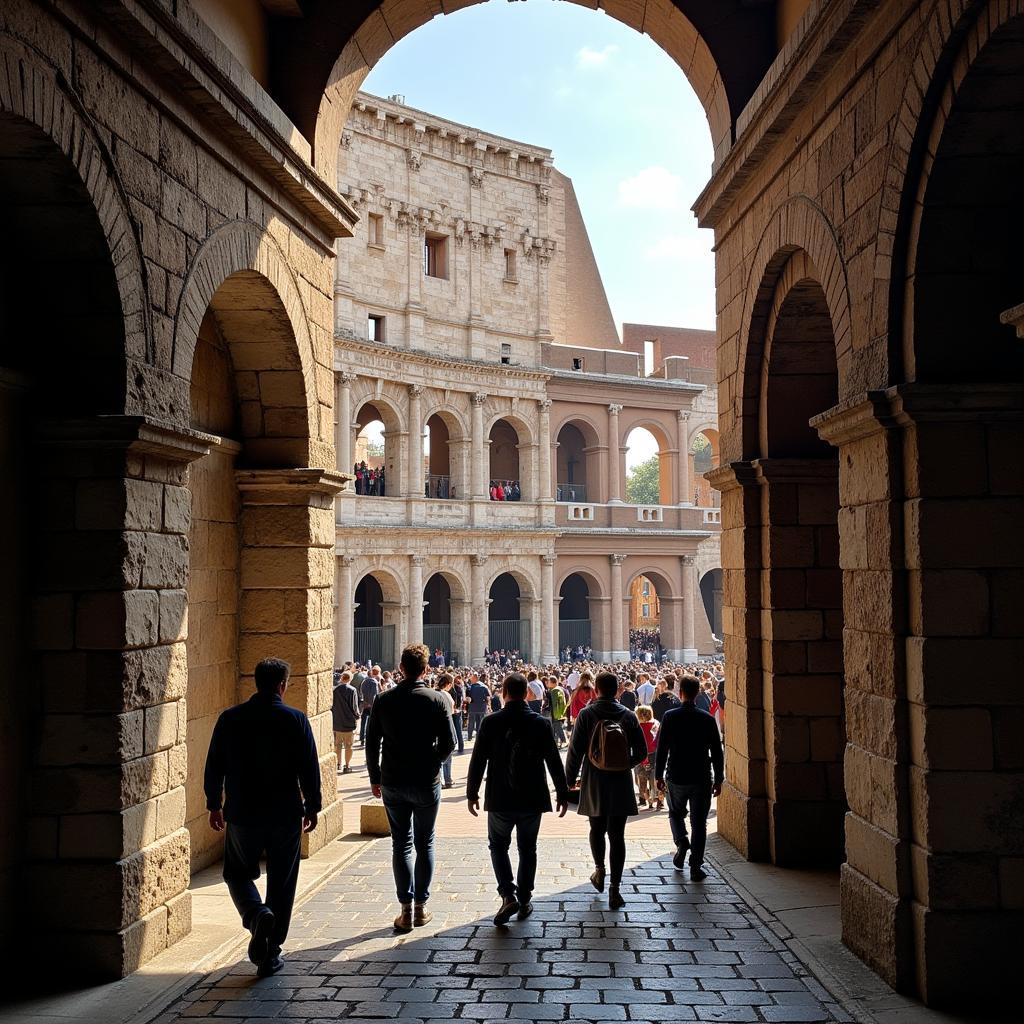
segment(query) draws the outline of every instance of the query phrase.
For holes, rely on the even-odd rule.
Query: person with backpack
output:
[[[647,743],[635,714],[617,702],[618,678],[614,673],[605,671],[598,674],[596,681],[597,698],[580,711],[574,726],[566,763],[566,778],[571,789],[580,780],[578,813],[590,819],[590,845],[596,867],[590,882],[599,893],[604,891],[606,877],[605,858],[607,846],[609,873],[609,908],[616,911],[626,904],[619,891],[625,862],[625,828],[628,817],[639,813],[633,781],[633,769],[648,758]]]
[[[537,864],[537,841],[542,815],[552,810],[545,768],[554,785],[559,816],[564,816],[568,806],[568,785],[552,732],[541,716],[529,708],[527,701],[527,680],[521,673],[513,672],[503,682],[504,707],[486,718],[482,724],[470,762],[467,780],[468,809],[474,817],[478,813],[480,784],[487,772],[484,808],[487,813],[489,847],[498,890],[502,902],[494,920],[495,926],[504,926],[515,914],[520,921],[530,917]],[[519,856],[518,872],[514,882],[509,852],[513,829],[516,833]]]
[[[544,702],[544,716],[549,719],[554,736],[560,750],[566,743],[566,738],[564,726],[567,704],[566,694],[555,676],[548,676],[545,682],[546,688]]]

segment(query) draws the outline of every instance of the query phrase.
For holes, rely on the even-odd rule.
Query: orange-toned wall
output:
[[[259,0],[190,0],[194,9],[241,63],[262,86],[267,87],[269,82],[268,33],[266,13]]]

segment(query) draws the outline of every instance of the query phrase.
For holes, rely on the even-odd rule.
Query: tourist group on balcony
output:
[[[356,495],[381,496],[385,495],[385,470],[383,466],[378,468],[368,467],[364,460],[354,465],[353,474],[355,478],[355,491]]]
[[[521,501],[521,490],[519,480],[492,480],[490,486],[490,500],[495,501]]]

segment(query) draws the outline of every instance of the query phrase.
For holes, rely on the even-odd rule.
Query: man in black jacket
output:
[[[468,705],[468,721],[466,739],[471,741],[474,735],[479,729],[488,711],[491,693],[486,681],[486,672],[479,676],[475,672],[470,675],[470,684],[467,691]]]
[[[696,707],[695,701],[700,689],[699,681],[691,676],[684,676],[681,685],[684,700],[678,708],[667,712],[662,721],[657,745],[655,776],[659,791],[664,792],[667,765],[669,820],[677,850],[673,862],[678,871],[684,868],[686,852],[690,850],[690,877],[698,881],[708,877],[702,868],[707,836],[707,822],[712,797],[720,795],[723,778],[723,752],[717,725],[713,717]],[[692,845],[684,822],[689,804]]]
[[[351,683],[351,672],[343,671],[338,677],[334,686],[332,704],[332,713],[335,747],[340,773],[350,774],[355,728],[360,715],[360,699]]]
[[[223,875],[244,926],[252,933],[248,953],[263,978],[283,969],[281,949],[288,932],[298,877],[301,833],[314,830],[322,804],[319,763],[315,741],[306,715],[282,702],[290,670],[288,662],[266,658],[255,667],[256,693],[247,702],[222,712],[213,732],[206,762],[204,784],[210,826],[219,833],[226,830]],[[260,859],[265,852],[267,863],[267,901],[261,899],[254,883],[260,876]]]
[[[430,921],[433,916],[426,909],[433,872],[435,824],[440,804],[440,769],[457,745],[450,709],[450,700],[421,681],[428,667],[429,651],[423,644],[412,644],[403,649],[401,658],[402,682],[377,696],[374,701],[367,731],[367,766],[373,795],[383,800],[390,826],[393,849],[393,869],[401,911],[394,923],[396,931],[407,932]]]
[[[668,673],[656,684],[656,695],[651,703],[652,710],[655,718],[660,724],[666,713],[679,707],[681,702],[674,692],[676,681],[674,674]]]
[[[554,784],[559,815],[564,817],[568,804],[568,789],[564,770],[551,727],[547,721],[527,705],[527,679],[520,673],[511,673],[503,682],[504,708],[483,720],[471,759],[467,779],[468,808],[473,817],[478,814],[480,785],[486,771],[487,778],[484,806],[488,816],[488,834],[492,863],[502,904],[494,920],[495,925],[504,925],[517,913],[520,920],[529,917],[533,909],[531,901],[537,866],[537,842],[542,814],[552,810],[545,766]],[[519,862],[517,882],[514,883],[509,851],[513,829],[516,831]]]

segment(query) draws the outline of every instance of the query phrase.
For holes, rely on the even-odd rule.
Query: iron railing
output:
[[[432,499],[448,499],[457,497],[450,476],[430,474],[426,479],[425,488],[425,497]]]
[[[363,664],[378,664],[384,669],[394,669],[395,626],[393,624],[374,627],[358,627],[354,629],[354,657],[356,662]]]
[[[591,647],[591,619],[565,619],[558,622],[558,648],[560,653],[567,647],[574,649],[580,645],[586,648]]]
[[[525,661],[531,661],[531,619],[518,619],[516,620],[493,620],[489,622],[489,651],[494,652],[500,650],[510,651],[518,650],[520,658]]]
[[[556,494],[556,501],[561,502],[587,502],[587,491],[586,484],[571,482],[557,483]]]

